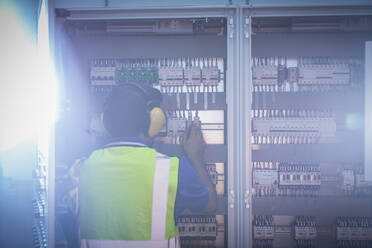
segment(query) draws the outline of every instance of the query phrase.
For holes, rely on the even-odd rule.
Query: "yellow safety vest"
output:
[[[98,248],[119,248],[130,247],[153,248],[179,247],[178,232],[174,220],[174,210],[177,190],[179,161],[177,157],[168,157],[140,143],[126,142],[109,144],[107,148],[94,151],[84,163],[80,170],[79,194],[81,247]]]

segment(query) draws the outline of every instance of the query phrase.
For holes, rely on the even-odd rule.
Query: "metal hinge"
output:
[[[229,17],[229,18],[228,22],[230,26],[229,37],[230,39],[234,38],[234,19],[233,17]]]
[[[250,19],[249,17],[245,17],[244,24],[244,37],[247,39],[249,39],[250,35]]]
[[[244,197],[245,201],[244,199],[245,203],[245,205],[248,210],[250,207],[249,194],[249,190],[246,190]]]
[[[228,202],[229,200],[229,208],[233,209],[235,205],[235,195],[234,190],[230,190],[229,193]]]

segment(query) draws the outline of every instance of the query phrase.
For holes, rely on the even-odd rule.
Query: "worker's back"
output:
[[[153,228],[159,230],[164,229],[162,236],[163,241],[176,236],[177,230],[174,221],[174,207],[177,191],[178,169],[178,159],[167,157],[158,153],[153,149],[142,146],[118,146],[114,145],[94,151],[84,163],[80,171],[79,201],[80,209],[80,234],[82,240],[150,240],[154,238]],[[159,216],[159,221],[154,222],[155,215],[159,215],[164,207],[164,217]],[[159,192],[155,192],[158,183],[166,184]],[[160,174],[161,178],[156,171],[156,167],[163,170]],[[163,207],[156,206],[163,203]]]

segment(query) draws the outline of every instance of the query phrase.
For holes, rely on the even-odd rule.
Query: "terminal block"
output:
[[[184,69],[184,82],[186,86],[200,86],[201,84],[201,68],[199,67],[193,66],[189,65],[191,66],[186,66]]]
[[[253,166],[253,179],[252,183],[253,191],[253,195],[257,197],[264,196],[276,196],[278,189],[278,170],[279,162],[252,162]]]
[[[270,240],[274,239],[275,235],[275,230],[274,221],[272,216],[255,216],[253,222],[253,238],[257,240]]]
[[[43,220],[35,220],[33,225],[32,228],[33,243],[35,248],[47,248],[48,246],[47,234],[47,230],[46,225],[45,225]]]
[[[180,93],[187,93],[186,105],[188,110],[190,105],[190,98],[189,93],[194,93],[194,104],[197,104],[198,100],[197,93],[205,93],[205,98],[208,97],[208,93],[212,93],[212,103],[215,103],[215,92],[219,92],[223,91],[222,83],[224,79],[223,73],[224,67],[224,62],[222,58],[154,58],[150,59],[95,59],[91,61],[90,78],[91,86],[93,86],[93,91],[101,93],[112,90],[109,86],[118,85],[129,82],[134,83],[144,83],[158,87],[161,92],[171,95],[175,94],[177,97],[177,105],[180,110]],[[205,109],[208,109],[208,99],[204,100]],[[200,86],[204,86],[203,90]]]
[[[318,85],[318,84],[323,85],[329,84],[330,85],[344,85],[350,83],[350,67],[346,64],[310,64],[308,65],[300,65],[298,68],[299,75],[298,84],[301,85],[309,85],[313,84]]]
[[[255,248],[272,248],[273,246],[273,240],[265,240],[255,239],[254,241],[253,239],[253,243],[252,247]]]
[[[253,81],[253,85],[269,85],[273,86],[278,84],[278,66],[272,65],[268,65],[266,66],[255,66],[252,68],[252,72],[253,76],[252,75]]]
[[[101,60],[93,60],[91,63],[90,78],[91,84],[97,86],[101,86],[114,85],[115,83],[115,71],[116,73],[115,61],[111,59],[103,59]]]
[[[214,164],[207,164],[206,167],[207,172],[213,184],[216,185],[218,180],[218,174],[216,169],[216,165]]]
[[[287,79],[290,84],[294,84],[298,82],[299,72],[298,67],[288,67],[287,70]]]
[[[280,163],[279,168],[279,191],[280,195],[308,195],[313,196],[318,194],[320,188],[321,182],[321,175],[320,168],[319,164],[309,164],[287,163]]]
[[[202,77],[202,84],[205,86],[218,86],[218,85],[220,81],[220,71],[218,67],[218,60],[216,59],[205,59],[207,60],[203,60]]]
[[[285,62],[283,58],[273,57],[267,58],[269,57],[260,57],[262,58],[255,57],[252,61],[253,66],[252,67],[252,80],[254,88],[254,91],[268,91],[272,92],[274,91],[278,91],[279,89],[284,83],[286,79],[286,73]]]
[[[46,197],[44,192],[38,192],[35,198],[32,199],[34,215],[36,218],[43,217],[47,216],[47,210]]]
[[[316,221],[314,216],[297,216],[296,219],[294,227],[294,236],[295,240],[314,240],[317,238],[317,234]]]
[[[316,240],[296,240],[296,244],[295,247],[298,248],[316,248],[318,247],[317,244]]]
[[[372,241],[372,218],[362,217],[349,217],[343,216],[337,218],[336,223],[337,240],[357,240]]]
[[[252,79],[254,92],[286,92],[309,91],[327,91],[341,87],[346,89],[356,85],[360,85],[363,73],[361,63],[361,59],[345,57],[300,57],[255,57],[252,61]]]
[[[158,73],[158,69],[155,65],[146,63],[144,64],[137,65],[119,64],[116,69],[116,82],[117,84],[121,84],[130,82],[135,83],[141,82],[142,83],[146,83],[151,85],[157,83],[158,83],[159,77]]]
[[[166,131],[165,135],[169,137],[172,144],[181,144],[183,140],[185,132],[193,125],[200,127],[202,123],[201,123],[198,112],[197,110],[194,115],[193,115],[191,111],[168,111],[167,114],[167,118]]]
[[[358,240],[338,240],[337,243],[336,247],[339,248],[367,248],[372,247],[372,241]]]
[[[364,173],[360,163],[348,163],[344,164],[334,163],[289,162],[269,161],[252,161],[252,197],[280,197],[293,196],[328,197],[326,196],[341,197],[350,196],[356,198],[362,198],[372,196],[372,186],[370,182],[364,180]]]
[[[350,195],[358,197],[368,197],[372,196],[372,186],[370,182],[364,180],[364,169],[360,164],[352,165],[354,166],[349,165],[343,169],[339,175],[340,178],[339,183],[340,181],[340,186],[343,191],[345,195]]]
[[[259,110],[257,109],[253,111],[252,130],[253,134],[252,139],[252,143],[257,144],[296,144],[321,143],[329,141],[336,137],[336,121],[331,112],[323,110],[281,110],[267,109]]]
[[[177,225],[179,233],[181,239],[190,239],[211,240],[215,240],[217,235],[217,225],[216,216],[193,215],[187,215],[179,217],[177,221]]]
[[[355,183],[355,179],[354,170],[350,169],[344,169],[342,173],[342,178],[341,176],[342,181],[341,183],[343,191],[344,189],[345,194],[350,194],[354,191]]]
[[[183,86],[184,84],[184,80],[183,82],[184,77],[183,72],[183,67],[178,63],[173,61],[173,63],[165,66],[164,65],[159,68],[159,85],[162,87],[172,87]]]

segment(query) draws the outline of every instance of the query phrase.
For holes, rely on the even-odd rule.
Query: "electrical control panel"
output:
[[[363,139],[360,127],[360,119],[354,118],[351,124],[350,117],[352,112],[357,117],[363,106],[359,99],[363,90],[363,59],[359,57],[343,57],[279,56],[275,57],[252,57],[252,94],[251,127],[252,159],[251,166],[253,213],[252,243],[254,247],[366,247],[370,246],[369,235],[370,207],[371,185],[364,181],[363,173],[362,158],[354,155]],[[341,148],[350,143],[357,147],[350,146],[347,150]],[[267,236],[263,230],[270,230],[271,236]],[[366,215],[363,217],[355,217],[355,214]]]
[[[326,16],[329,10],[310,13],[318,16],[288,16],[288,8],[278,8],[268,14],[266,7],[255,10],[254,3],[249,9],[242,6],[241,11],[223,10],[223,14],[206,11],[207,15],[224,17],[192,18],[188,17],[202,14],[205,10],[181,9],[174,12],[175,20],[161,19],[170,13],[163,9],[148,10],[155,19],[141,17],[141,11],[124,10],[131,14],[123,19],[110,10],[104,13],[95,10],[88,14],[81,10],[63,10],[59,13],[71,42],[72,52],[59,54],[67,58],[64,67],[67,82],[72,85],[66,92],[67,98],[71,98],[72,108],[71,121],[66,126],[78,126],[96,140],[103,140],[107,134],[100,122],[100,114],[107,95],[118,85],[130,82],[147,84],[160,90],[163,97],[162,107],[168,121],[155,140],[154,146],[158,151],[171,156],[183,155],[182,143],[185,132],[192,123],[200,126],[207,143],[205,157],[206,168],[218,194],[218,210],[215,216],[184,211],[177,221],[182,247],[226,247],[230,246],[290,248],[295,247],[370,247],[370,240],[337,239],[338,233],[344,237],[359,236],[359,230],[338,228],[338,218],[371,218],[372,184],[364,180],[363,155],[363,136],[364,58],[363,43],[371,37],[365,30],[370,31],[370,18],[358,16]],[[78,153],[75,144],[70,144],[70,153]],[[309,8],[295,7],[302,11],[309,14]],[[77,144],[82,141],[69,134]],[[343,8],[346,14],[354,8]],[[82,75],[76,76],[80,70]]]

